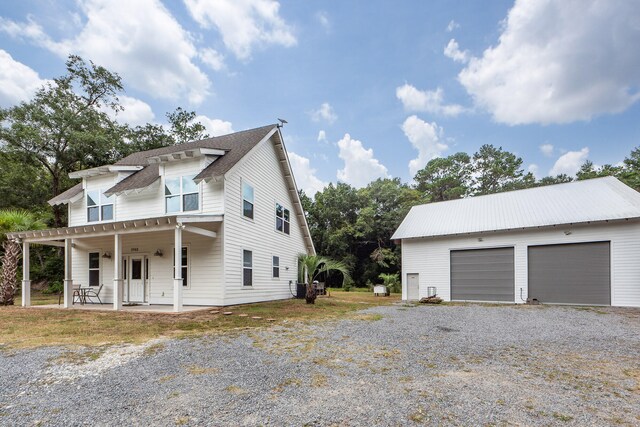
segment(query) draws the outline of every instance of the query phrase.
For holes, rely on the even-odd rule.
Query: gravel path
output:
[[[28,351],[0,352],[0,425],[24,426],[39,425],[334,425],[361,426],[384,425],[640,425],[640,310],[605,308],[482,306],[406,306],[398,305],[365,310],[355,319],[317,325],[293,324],[186,340],[156,340],[141,346],[117,346],[72,351],[61,348],[46,348]]]

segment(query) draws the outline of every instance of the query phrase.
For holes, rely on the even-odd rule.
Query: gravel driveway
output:
[[[640,425],[640,310],[603,308],[485,306],[479,305],[439,306],[411,306],[395,305],[361,311],[356,319],[326,323],[322,325],[288,324],[195,339],[159,340],[139,346],[123,346],[77,350],[54,348],[0,353],[0,425],[344,425],[353,426],[394,425]]]

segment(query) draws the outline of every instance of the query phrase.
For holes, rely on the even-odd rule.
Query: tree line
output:
[[[71,55],[66,62],[67,73],[46,84],[28,101],[0,110],[0,195],[0,209],[26,209],[49,227],[65,226],[66,209],[59,207],[49,207],[47,201],[74,185],[67,175],[78,170],[111,164],[134,152],[178,144],[208,137],[202,124],[195,121],[196,113],[179,108],[166,114],[168,126],[150,123],[134,126],[119,123],[116,118],[124,109],[118,97],[125,92],[120,76],[100,66]],[[493,145],[483,145],[472,155],[462,152],[431,160],[416,174],[412,183],[404,183],[399,179],[377,179],[359,190],[345,183],[330,184],[312,197],[300,193],[317,252],[344,263],[351,270],[352,284],[363,286],[385,280],[400,271],[400,249],[390,238],[411,207],[418,204],[427,203],[610,175],[617,177],[635,189],[640,191],[640,148],[634,149],[621,165],[605,165],[597,168],[590,162],[584,163],[575,178],[565,175],[537,179],[533,174],[524,172],[522,158]],[[59,249],[39,247],[32,250],[32,279],[62,280],[63,270]],[[329,277],[329,282],[341,279]]]
[[[390,238],[412,206],[419,204],[439,202],[465,197],[482,195],[607,176],[614,176],[640,192],[640,147],[636,148],[617,166],[607,164],[597,168],[590,160],[582,165],[575,178],[564,174],[537,179],[532,173],[523,171],[523,159],[494,145],[483,145],[472,155],[462,152],[431,160],[415,175],[413,184],[402,183],[400,179],[377,179],[359,190],[345,183],[330,184],[311,198],[301,192],[301,197],[317,252],[344,261],[351,270],[355,286],[364,286],[386,281],[389,275],[399,274],[401,260],[400,249]]]

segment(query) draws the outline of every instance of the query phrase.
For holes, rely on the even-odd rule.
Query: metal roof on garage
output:
[[[612,176],[594,179],[473,197],[414,206],[391,238],[395,240],[414,238],[469,234],[496,231],[502,231],[564,225],[640,218],[640,194]]]

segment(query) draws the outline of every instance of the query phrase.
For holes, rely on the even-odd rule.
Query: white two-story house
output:
[[[39,231],[13,233],[8,237],[22,240],[24,253],[23,305],[30,305],[29,244],[49,244],[65,247],[65,307],[71,306],[73,284],[97,289],[102,285],[99,297],[117,310],[127,303],[152,304],[172,304],[174,311],[181,311],[184,305],[221,306],[289,298],[297,278],[297,258],[300,253],[315,254],[314,248],[280,130],[276,124],[241,132],[133,154],[114,164],[72,173],[71,178],[81,179],[80,183],[50,201],[52,205],[67,204],[69,227]]]

